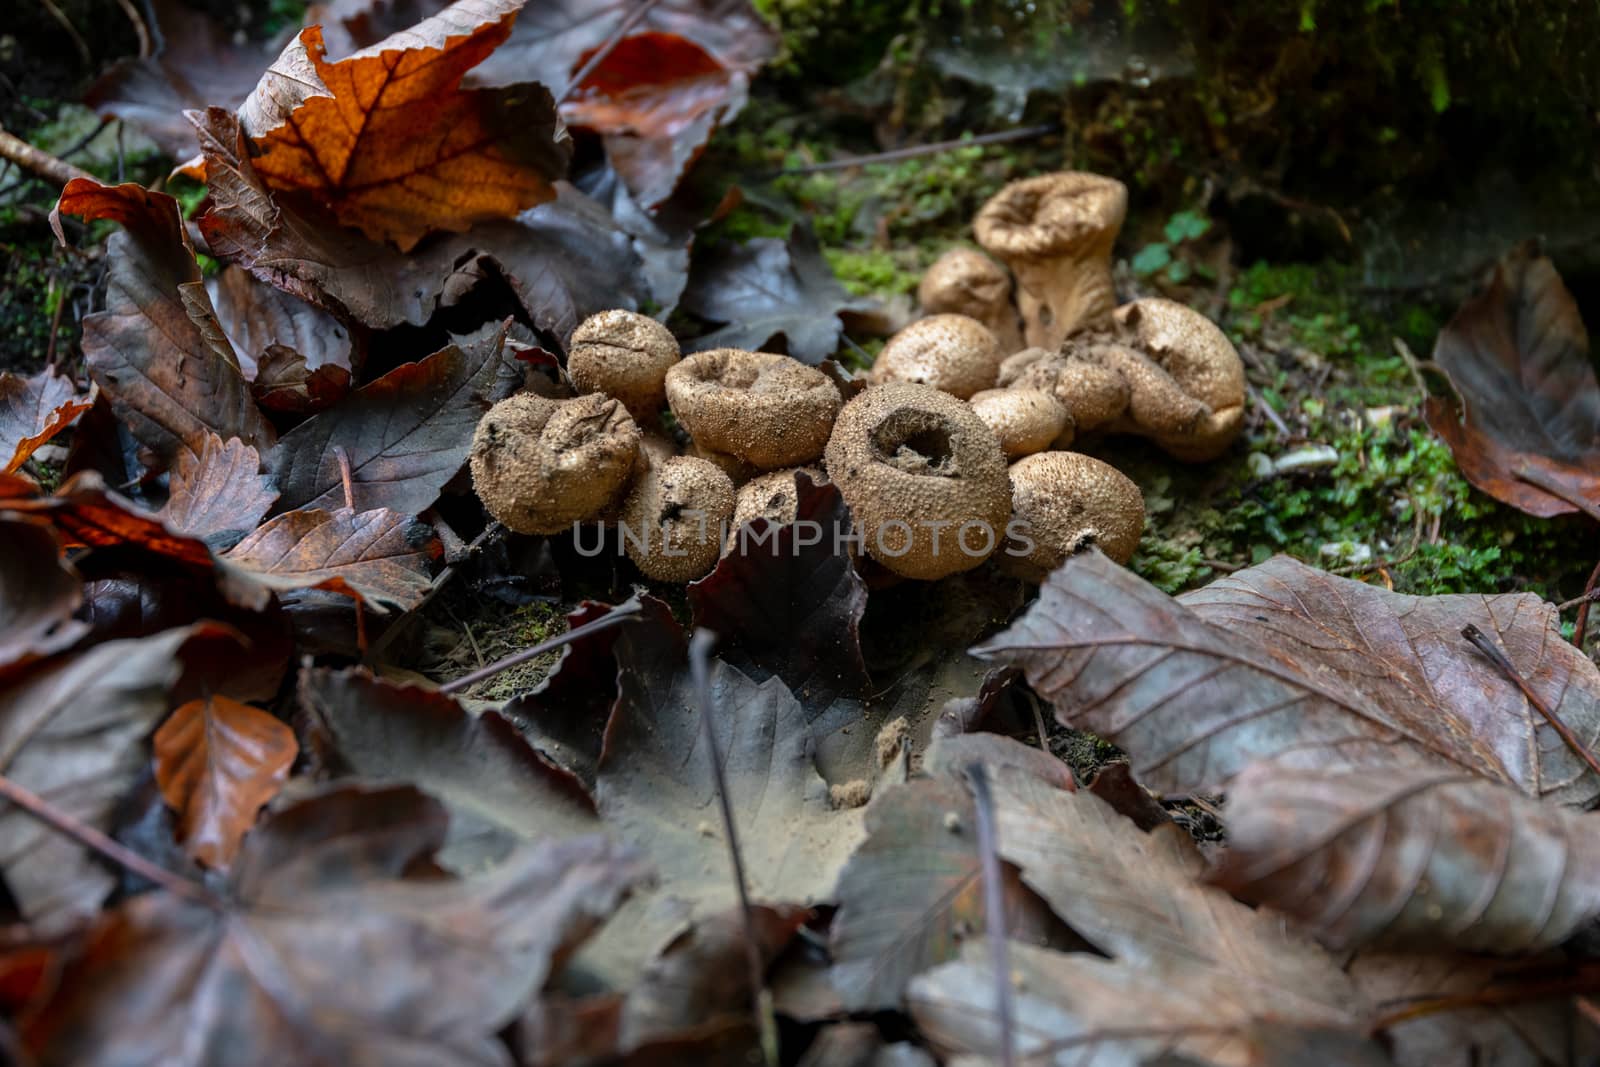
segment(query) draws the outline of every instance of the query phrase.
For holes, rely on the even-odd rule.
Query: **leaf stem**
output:
[[[1600,777],[1600,761],[1557,715],[1544,699],[1530,684],[1495,641],[1472,623],[1462,629],[1463,636],[1496,665],[1522,692],[1526,698],[1544,717],[1567,745],[1596,775]]]
[[[611,34],[590,56],[572,76],[566,87],[556,99],[557,105],[566,102],[633,29],[637,27],[660,0],[644,0],[621,21]]]
[[[995,979],[995,1003],[1000,1031],[1000,1062],[1003,1067],[1015,1067],[1016,1061],[1007,935],[1000,864],[992,794],[985,765],[974,762],[965,769],[975,801],[977,838],[984,894],[985,920],[990,946],[990,963]]]
[[[221,911],[224,905],[221,899],[207,887],[158,865],[126,847],[109,836],[51,805],[45,800],[4,775],[0,775],[0,796],[45,824],[112,862],[179,896],[213,910]]]
[[[1052,122],[891,150],[882,152],[769,171],[745,174],[746,178],[757,180],[771,180],[779,177],[801,175],[845,169],[877,163],[896,162],[956,150],[961,148],[1006,143],[1037,138],[1061,132],[1061,123]]]
[[[637,599],[630,599],[607,614],[528,648],[512,654],[494,663],[441,685],[438,691],[449,694],[466,690],[507,670],[585,637],[639,617],[642,613],[642,606]]]

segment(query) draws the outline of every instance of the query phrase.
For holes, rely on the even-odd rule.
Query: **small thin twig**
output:
[[[1398,337],[1392,337],[1392,346],[1396,353],[1405,363],[1413,378],[1419,392],[1420,401],[1426,401],[1429,395],[1429,391],[1418,359],[1404,340]]]
[[[402,616],[391,623],[370,647],[363,661],[370,665],[397,639],[408,623],[427,607],[450,582],[471,557],[476,554],[488,540],[505,532],[505,527],[497,521],[492,521],[485,528],[454,560],[446,565],[434,578],[419,602]]]
[[[1287,439],[1293,436],[1291,430],[1282,418],[1253,385],[1247,382],[1246,387],[1247,392],[1256,407],[1263,411],[1267,418],[1277,430],[1281,438]]]
[[[62,187],[75,178],[95,179],[90,173],[31,145],[0,127],[0,157],[11,161],[21,167]]]
[[[1030,690],[1024,690],[1025,695],[1032,712],[1041,750],[1047,753],[1051,751],[1048,738],[1048,732],[1039,697]]]
[[[639,25],[660,0],[644,0],[621,21],[612,33],[572,76],[566,87],[555,100],[558,105],[570,99],[572,95],[629,34]]]
[[[342,445],[334,445],[333,453],[339,467],[345,507],[351,511],[355,510],[353,487],[353,477],[352,466],[348,453]]]
[[[52,0],[40,0],[41,4],[46,10],[65,30],[74,43],[85,66],[93,67],[93,57],[88,45],[80,32],[63,10]]]
[[[159,866],[100,831],[55,808],[42,798],[7,777],[0,775],[0,796],[47,825],[116,864],[165,889],[194,903],[219,911],[224,907],[221,899],[203,885]]]
[[[1600,761],[1555,713],[1541,695],[1537,693],[1496,642],[1475,625],[1469,624],[1461,630],[1463,636],[1496,665],[1522,692],[1526,698],[1544,717],[1571,751],[1581,759],[1595,774],[1600,775]]]
[[[709,656],[717,636],[703,628],[696,628],[689,645],[689,662],[701,721],[702,733],[712,771],[744,925],[746,956],[755,1017],[766,1064],[775,1067],[778,1062],[778,1042],[775,1016],[764,978],[764,968],[755,932],[753,913],[721,757],[712,720],[713,710],[709,678]]]
[[[1600,593],[1600,563],[1597,563],[1586,583],[1583,595],[1579,599],[1581,606],[1575,620],[1573,639],[1574,645],[1581,650],[1584,644],[1591,604]]]
[[[1061,132],[1061,124],[1053,122],[920,145],[870,154],[800,166],[744,175],[747,179],[762,180],[847,169],[873,164],[895,162],[932,155],[967,147],[983,146],[1032,139]]]
[[[973,793],[977,827],[977,839],[984,895],[986,931],[989,939],[992,969],[995,977],[995,1003],[1000,1030],[1000,1067],[1015,1067],[1016,1062],[1009,964],[1002,882],[992,795],[986,769],[981,763],[974,762],[965,769]]]
[[[1230,574],[1245,569],[1249,565],[1215,559],[1210,557],[1202,557],[1199,562],[1206,567],[1226,574]]]
[[[137,9],[132,0],[117,0],[118,4],[133,26],[138,40],[138,56],[142,59],[149,58],[154,52],[151,34],[143,18]]]
[[[440,686],[438,691],[449,694],[466,690],[505,671],[562,647],[590,634],[605,630],[642,615],[642,605],[636,600],[630,600],[603,616],[506,657],[488,666],[455,679]]]

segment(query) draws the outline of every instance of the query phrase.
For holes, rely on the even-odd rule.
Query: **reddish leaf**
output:
[[[1267,765],[1249,767],[1230,787],[1228,813],[1229,848],[1213,879],[1237,896],[1294,915],[1333,949],[1353,948],[1374,941],[1417,948],[1523,955],[1555,946],[1600,914],[1600,847],[1595,816],[1575,813],[1523,797],[1496,784],[1441,770],[1390,770],[1381,775]]]
[[[84,319],[84,347],[92,376],[138,439],[162,465],[170,463],[185,446],[197,452],[207,431],[265,448],[272,444],[275,433],[256,408],[234,352],[217,322],[191,249],[177,202],[172,197],[129,184],[109,188],[87,179],[75,179],[67,185],[52,217],[59,238],[59,213],[116,221],[125,228],[107,242],[109,269],[107,309]]]
[[[404,252],[434,230],[464,230],[477,221],[507,217],[555,195],[551,182],[565,173],[569,148],[547,89],[526,83],[502,90],[462,90],[460,79],[508,37],[521,0],[460,0],[445,11],[381,43],[336,62],[326,61],[320,27],[308,28],[284,51],[242,113],[245,129],[258,146],[254,167],[272,189],[307,196],[371,239],[392,241]]]
[[[0,473],[10,474],[18,471],[37,449],[61,432],[92,405],[93,397],[77,397],[73,382],[48,368],[32,378],[23,378],[8,372],[0,373]]]
[[[317,413],[330,408],[350,391],[351,375],[347,369],[333,364],[325,364],[313,370],[309,369],[304,356],[296,351],[276,345],[266,353],[258,365],[256,378],[252,383],[252,392],[258,404],[268,411],[303,416]]]
[[[346,506],[341,451],[348,461],[354,507],[359,510],[386,509],[415,515],[427,509],[468,457],[473,431],[485,408],[482,398],[492,385],[501,359],[501,345],[496,341],[464,350],[452,345],[418,362],[405,364],[356,391],[331,410],[315,416],[286,434],[268,461],[283,507],[331,509]]]
[[[106,642],[76,656],[62,656],[39,665],[0,691],[0,772],[77,820],[106,831],[119,800],[148,763],[145,739],[169,707],[168,692],[183,670],[178,651],[204,627],[188,627],[140,640]],[[115,875],[78,844],[9,804],[0,811],[0,871],[26,922],[47,924],[92,915],[114,883]]]
[[[1438,337],[1433,358],[1448,374],[1465,407],[1460,417],[1443,398],[1429,398],[1426,409],[1428,425],[1447,442],[1463,474],[1479,489],[1532,515],[1553,516],[1579,510],[1573,498],[1600,509],[1600,387],[1590,360],[1589,339],[1577,307],[1551,262],[1528,244],[1511,251],[1496,267],[1485,290],[1464,303]],[[1548,492],[1539,485],[1548,484],[1559,492]]]
[[[226,868],[232,861],[246,832],[254,825],[258,812],[280,791],[299,749],[292,729],[268,713],[221,696],[187,702],[176,709],[154,734],[155,775],[164,800],[178,817],[178,837],[192,857],[210,868]]]
[[[308,373],[327,367],[332,371],[343,370],[347,381],[353,368],[351,334],[327,313],[286,292],[260,282],[240,267],[230,265],[206,284],[221,325],[241,361],[246,377],[258,381],[262,366],[271,363],[280,365],[298,360]]]
[[[260,458],[255,449],[235,438],[225,443],[213,433],[205,436],[198,455],[187,450],[180,454],[171,473],[169,498],[159,515],[171,531],[206,541],[217,549],[229,546],[257,527],[278,496],[267,477],[260,473]]]
[[[11,517],[0,521],[0,677],[18,667],[71,646],[88,631],[88,625],[72,618],[83,599],[82,582],[62,558],[59,544],[45,523],[37,520]]]
[[[94,1066],[228,1062],[233,1067],[275,1067],[288,1064],[501,1065],[511,1062],[496,1033],[519,1014],[557,962],[606,917],[643,873],[634,855],[595,836],[520,850],[499,867],[470,881],[439,877],[430,860],[447,822],[441,807],[409,787],[367,791],[350,787],[322,792],[269,817],[246,838],[223,906],[216,911],[164,892],[134,897],[102,920],[82,961],[65,976],[55,1001],[24,1037],[44,1065]]]
[[[247,571],[251,577],[279,591],[316,588],[348,593],[362,600],[407,610],[419,603],[430,585],[430,563],[443,552],[432,528],[410,516],[384,509],[368,511],[300,509],[277,516],[250,534],[221,558],[229,565]]]
[[[1052,702],[1063,724],[1092,731],[1126,750],[1139,780],[1162,792],[1192,792],[1220,786],[1257,759],[1286,758],[1314,767],[1440,767],[1498,781],[1538,798],[1582,805],[1600,794],[1600,781],[1567,747],[1515,684],[1460,634],[1467,623],[1496,636],[1519,672],[1581,738],[1600,737],[1600,670],[1560,635],[1554,608],[1529,594],[1412,597],[1336,577],[1281,556],[1173,600],[1096,552],[1071,558],[1042,585],[1040,597],[1020,620],[977,652],[1021,667],[1035,690]]]

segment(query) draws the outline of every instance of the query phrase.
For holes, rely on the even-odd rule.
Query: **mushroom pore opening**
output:
[[[944,419],[934,413],[902,408],[891,413],[874,428],[871,434],[871,443],[880,462],[908,474],[948,477],[956,476],[955,453],[949,428]]]

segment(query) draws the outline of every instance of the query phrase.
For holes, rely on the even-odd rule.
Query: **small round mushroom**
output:
[[[648,316],[620,309],[600,312],[584,320],[573,333],[569,344],[567,372],[579,393],[605,393],[621,401],[639,425],[655,426],[665,402],[665,375],[680,358],[678,342],[663,324]]]
[[[1018,388],[987,390],[972,397],[970,403],[974,412],[995,434],[1008,460],[1045,450],[1063,437],[1072,438],[1072,420],[1066,409],[1049,393],[1043,390]]]
[[[994,335],[1003,353],[1015,352],[1023,347],[1022,334],[1018,313],[1012,298],[1012,280],[1005,268],[983,253],[974,249],[958,247],[946,251],[924,272],[918,288],[918,302],[924,314],[954,313],[967,316],[980,322]]]
[[[1053,357],[1059,353],[1035,347],[1028,347],[1015,352],[1001,362],[997,379],[998,388],[1007,388],[1015,384],[1030,366],[1040,361]]]
[[[981,322],[962,314],[935,314],[912,323],[892,336],[879,354],[872,368],[871,380],[875,383],[905,382],[929,385],[962,399],[995,385],[1002,356],[1000,347],[994,336]]]
[[[907,578],[931,580],[977,567],[998,548],[1011,505],[1005,460],[994,434],[967,404],[928,385],[896,383],[869,387],[843,407],[826,450],[826,469],[849,507],[864,540],[864,551],[887,569]]]
[[[488,511],[513,532],[549,535],[601,514],[620,496],[633,474],[639,448],[640,430],[619,401],[599,393],[559,401],[524,392],[495,404],[479,421],[470,450],[470,467],[475,491]]]
[[[1058,447],[1065,447],[1077,436],[1115,423],[1128,409],[1131,392],[1130,385],[1117,366],[1107,366],[1099,360],[1105,347],[1084,348],[1068,341],[1067,355],[1052,356],[1029,363],[1009,387],[1015,389],[1036,389],[1050,394],[1068,412],[1070,433],[1056,442]]]
[[[1001,570],[1029,581],[1040,582],[1071,555],[1092,542],[1114,561],[1125,565],[1136,551],[1145,523],[1143,496],[1136,484],[1112,466],[1082,453],[1055,451],[1026,456],[1010,467],[1013,505],[1008,540],[999,558]]]
[[[675,416],[699,448],[730,455],[764,471],[811,462],[821,455],[842,402],[837,386],[823,373],[786,356],[733,349],[718,349],[690,355],[671,369],[666,378],[667,399]]]
[[[797,474],[805,474],[815,484],[827,483],[827,475],[819,467],[797,467],[763,474],[747,482],[737,489],[735,508],[723,554],[725,555],[737,545],[739,528],[757,518],[764,518],[775,525],[786,525],[796,521],[798,510]]]
[[[1244,365],[1231,341],[1208,317],[1185,305],[1165,298],[1145,298],[1119,308],[1114,317],[1121,332],[1147,357],[1153,372],[1138,378],[1128,375],[1132,392],[1128,414],[1139,429],[1174,457],[1189,462],[1207,461],[1223,453],[1242,429],[1245,397]]]
[[[1009,267],[1017,280],[1017,303],[1023,318],[1025,343],[1054,351],[1073,332],[1108,321],[1116,302],[1111,269],[1111,251],[1126,214],[1127,188],[1114,179],[1083,172],[1058,172],[1007,184],[982,207],[973,224],[978,244]]]
[[[720,554],[724,531],[734,512],[735,495],[732,481],[712,463],[693,457],[679,455],[654,466],[639,477],[621,508],[622,538],[626,552],[645,576],[659,581],[686,582],[702,577],[714,567]]]

